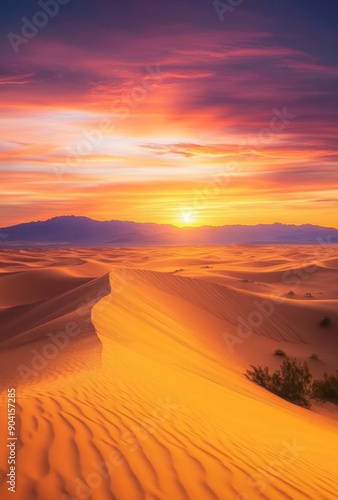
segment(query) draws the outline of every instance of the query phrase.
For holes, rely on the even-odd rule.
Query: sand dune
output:
[[[326,330],[318,325],[323,315],[329,314],[338,325],[338,294],[335,283],[337,247],[331,247],[321,255],[312,247],[268,247],[233,246],[201,248],[120,249],[2,252],[3,267],[0,282],[4,285],[0,297],[2,386],[0,428],[6,429],[5,398],[8,384],[17,386],[19,425],[17,498],[24,500],[77,499],[160,500],[336,499],[338,489],[337,407],[316,403],[308,410],[292,405],[248,381],[242,374],[250,364],[263,363],[275,368],[280,362],[273,353],[276,348],[282,348],[290,355],[309,361],[312,371],[317,374],[337,369],[338,327]],[[292,298],[285,295],[291,286],[283,281],[283,272],[296,273],[311,262],[313,267],[297,285]],[[0,474],[4,478],[7,472],[5,434],[0,438]],[[12,498],[2,478],[0,498]],[[256,327],[251,324],[255,311],[264,318]],[[320,361],[309,360],[311,352],[318,352]],[[34,372],[27,375],[22,377],[22,365]],[[61,344],[47,350],[56,337]]]

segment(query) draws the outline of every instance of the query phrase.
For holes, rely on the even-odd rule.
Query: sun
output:
[[[189,225],[193,223],[194,218],[192,213],[184,210],[182,210],[181,213],[181,218],[185,225]]]

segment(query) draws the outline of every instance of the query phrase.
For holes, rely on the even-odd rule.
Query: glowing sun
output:
[[[194,219],[193,214],[191,212],[183,211],[181,213],[181,218],[184,223],[184,224],[188,225],[192,223]]]

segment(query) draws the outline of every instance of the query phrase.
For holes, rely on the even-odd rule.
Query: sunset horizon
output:
[[[100,219],[112,218],[174,224],[213,225],[271,223],[276,220],[286,223],[336,224],[338,203],[337,165],[338,151],[336,136],[338,63],[336,52],[337,40],[333,15],[313,1],[307,3],[307,16],[303,16],[302,7],[289,2],[286,10],[265,2],[260,6],[251,6],[243,1],[236,9],[220,2],[177,2],[169,15],[151,2],[142,5],[133,0],[130,6],[133,15],[128,17],[125,8],[112,7],[105,0],[94,6],[87,2],[85,11],[79,13],[73,1],[60,1],[54,16],[47,0],[45,8],[37,12],[34,1],[23,10],[22,19],[11,8],[3,22],[6,30],[0,86],[2,95],[0,124],[2,135],[0,162],[2,177],[0,209],[3,226],[70,213],[81,214]],[[48,25],[40,29],[33,24],[40,25],[47,15]],[[307,33],[317,36],[316,44]]]
[[[338,500],[338,479],[338,0],[16,0],[1,2],[0,33],[0,500]]]
[[[185,221],[182,215],[181,223],[173,223],[165,222],[161,223],[148,220],[142,221],[112,218],[108,219],[105,218],[101,219],[88,216],[90,215],[78,214],[79,215],[71,214],[62,214],[44,219],[25,220],[17,224],[14,224],[10,226],[2,226],[0,229],[4,229],[18,225],[24,225],[39,222],[47,222],[54,219],[71,218],[76,218],[89,219],[96,222],[122,222],[138,224],[151,224],[161,226],[171,226],[179,229],[190,228],[203,228],[205,227],[216,228],[238,226],[246,227],[265,226],[271,226],[276,225],[297,227],[308,226],[330,229],[338,229],[338,224],[337,226],[321,224],[313,224],[306,222],[297,224],[293,223],[281,222],[277,220],[273,222],[258,222],[250,224],[232,223],[234,224],[222,224],[218,225],[208,224],[200,225],[196,223]]]

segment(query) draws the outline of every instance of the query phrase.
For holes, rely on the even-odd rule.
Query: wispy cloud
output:
[[[0,85],[26,85],[34,82],[34,73],[28,73],[24,74],[0,74]]]

